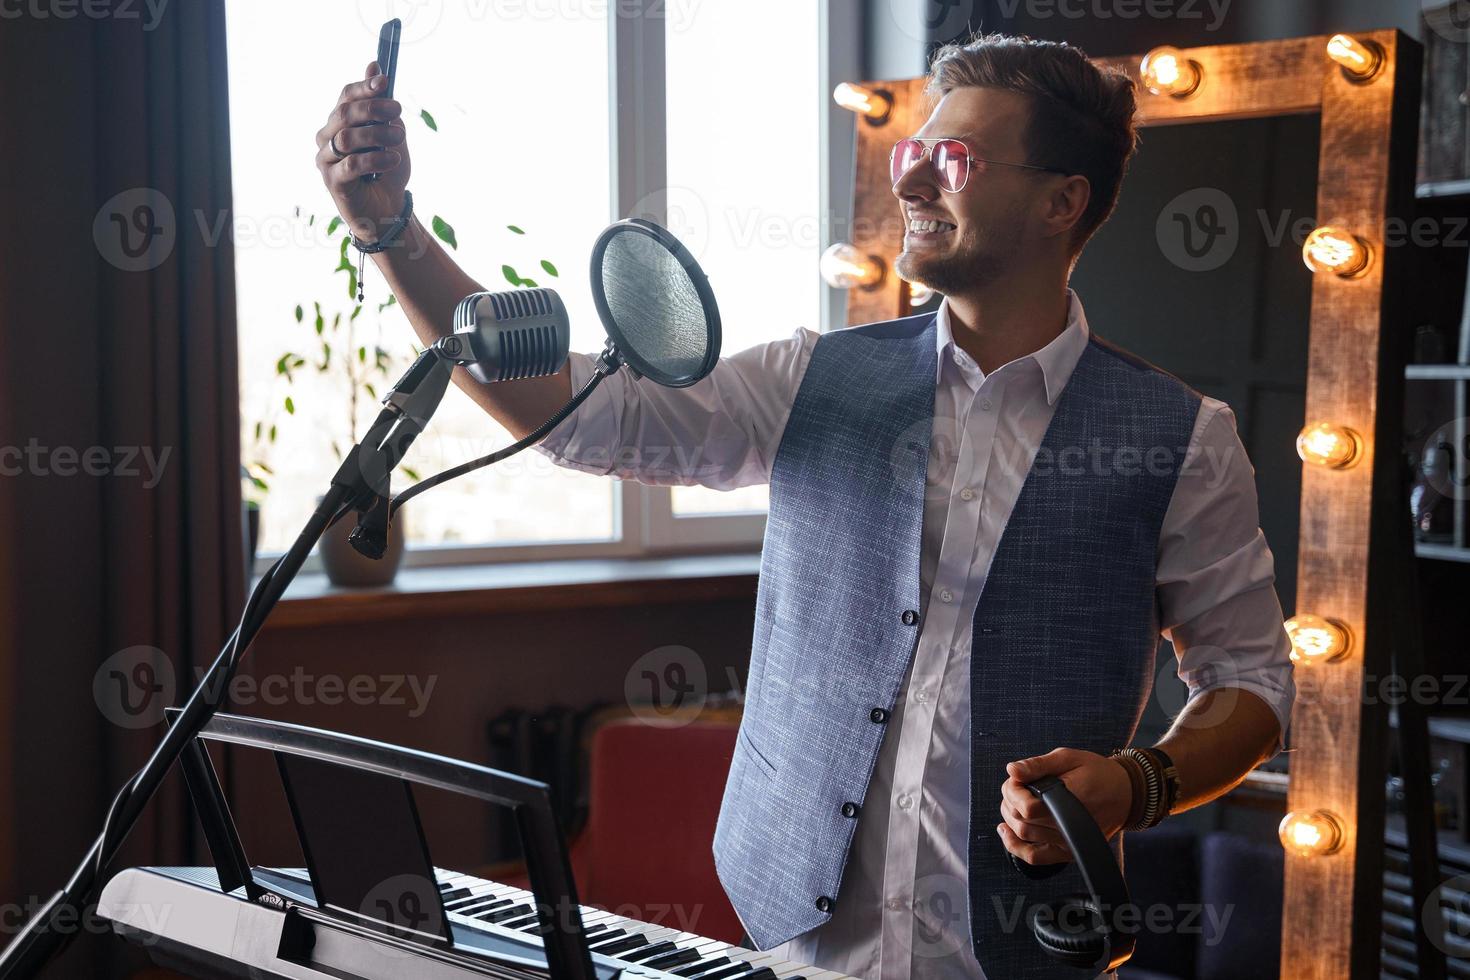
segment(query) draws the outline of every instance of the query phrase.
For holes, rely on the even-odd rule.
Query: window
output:
[[[397,15],[405,21],[396,96],[405,105],[417,216],[427,225],[437,215],[453,229],[455,260],[489,290],[511,288],[502,267],[561,292],[573,319],[573,350],[597,351],[604,340],[585,279],[592,241],[618,210],[613,131],[621,111],[612,97],[616,4],[589,2],[352,3],[323,0],[233,0],[227,5],[244,460],[262,499],[261,554],[279,553],[289,545],[353,439],[377,410],[376,399],[413,359],[413,333],[370,263],[360,312],[339,264],[341,229],[331,226],[336,212],[312,162],[314,137],[344,82],[359,78],[374,52],[380,20]],[[668,5],[665,22],[668,142],[648,152],[666,155],[670,206],[667,222],[701,256],[722,308],[726,353],[820,323],[820,93],[817,5],[750,0],[741,4]],[[696,541],[706,546],[758,544],[766,488],[724,494],[698,489],[645,488],[570,472],[531,452],[444,485],[405,510],[410,563],[634,553]],[[511,439],[491,418],[453,388],[404,466],[422,476],[494,450]],[[762,131],[781,152],[781,170],[764,165],[764,149],[737,138],[740,115],[759,105]],[[749,73],[749,51],[761,49],[761,72]],[[413,481],[401,467],[394,479],[399,490]],[[741,88],[718,83],[747,73]],[[665,107],[652,100],[639,111],[657,113]]]

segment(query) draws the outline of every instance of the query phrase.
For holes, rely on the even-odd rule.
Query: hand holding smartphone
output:
[[[394,98],[398,54],[400,43],[402,27],[400,18],[393,18],[382,25],[378,44],[377,61],[379,72],[386,77],[386,85],[381,94],[386,98]],[[360,179],[367,184],[376,181],[381,177],[376,173],[368,173]]]

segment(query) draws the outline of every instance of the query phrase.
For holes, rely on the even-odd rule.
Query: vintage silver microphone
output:
[[[570,328],[566,308],[559,295],[548,287],[471,294],[459,303],[454,314],[453,333],[434,344],[433,349],[447,360],[466,367],[471,375],[483,383],[497,382],[545,376],[557,373],[567,359],[570,345]]]

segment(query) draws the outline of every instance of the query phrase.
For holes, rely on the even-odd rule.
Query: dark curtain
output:
[[[0,903],[27,903],[57,887],[96,833],[108,800],[160,737],[160,705],[184,694],[232,627],[243,600],[236,339],[223,0],[13,3],[0,12],[0,468],[0,702],[7,748],[0,752]],[[182,860],[197,855],[180,785],[173,781],[135,831],[118,865]],[[85,929],[48,977],[117,976],[130,959],[113,938]]]

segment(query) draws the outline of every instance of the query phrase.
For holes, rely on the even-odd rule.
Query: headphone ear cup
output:
[[[1079,893],[1066,896],[1057,901],[1037,906],[1030,913],[1030,924],[1036,939],[1046,953],[1058,961],[1081,968],[1093,968],[1104,959],[1108,947],[1109,929],[1092,897],[1086,894]]]

